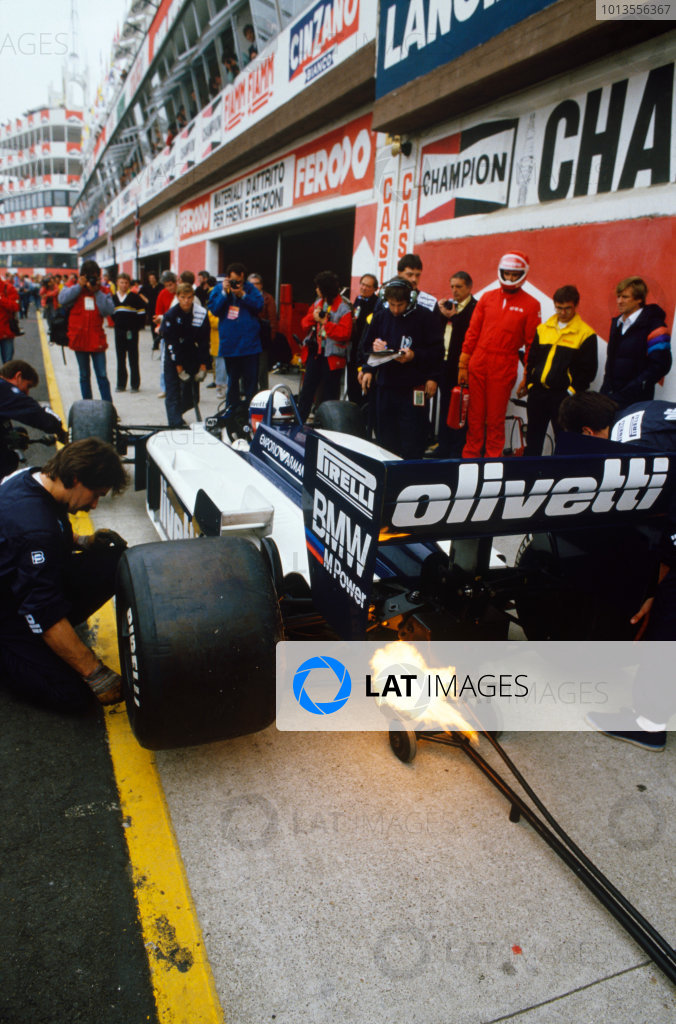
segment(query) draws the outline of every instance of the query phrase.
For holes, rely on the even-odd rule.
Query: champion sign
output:
[[[418,223],[491,211],[508,205],[518,120],[512,119],[480,125],[423,147],[421,162]]]

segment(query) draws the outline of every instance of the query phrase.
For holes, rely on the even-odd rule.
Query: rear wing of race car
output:
[[[361,637],[365,628],[378,548],[383,545],[540,532],[551,532],[607,526],[630,527],[664,514],[676,478],[676,461],[667,454],[644,451],[609,442],[587,454],[539,457],[464,460],[382,461],[382,451],[369,443],[356,440],[349,446],[325,435],[309,434],[306,441],[302,504],[314,604],[344,637]]]

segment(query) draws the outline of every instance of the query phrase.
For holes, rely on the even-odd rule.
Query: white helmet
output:
[[[291,421],[295,418],[294,408],[288,396],[284,391],[267,389],[256,394],[252,399],[249,406],[249,419],[253,433],[263,420],[271,394],[273,399],[271,419],[272,423],[283,423]]]
[[[499,262],[498,269],[498,276],[501,284],[504,289],[509,291],[516,290],[521,287],[525,280],[529,271],[528,257],[522,252],[514,250],[507,253],[502,256]],[[506,280],[502,274],[506,271],[515,271],[520,274],[519,279],[512,281]]]

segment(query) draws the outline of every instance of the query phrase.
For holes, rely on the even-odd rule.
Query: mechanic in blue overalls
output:
[[[84,711],[94,696],[104,705],[121,700],[121,680],[118,674],[103,664],[73,628],[82,623],[113,595],[115,572],[126,542],[111,530],[99,530],[88,536],[74,536],[68,514],[94,509],[104,494],[121,492],[128,479],[115,448],[92,437],[60,449],[42,469],[27,469],[14,473],[0,484],[0,683],[19,698],[64,712]]]
[[[590,392],[582,392],[565,398],[559,410],[559,422],[563,430],[659,451],[676,452],[676,404],[660,400],[639,402],[622,409],[606,395]],[[648,750],[662,750],[666,742],[666,723],[676,703],[673,692],[669,693],[663,678],[664,665],[655,664],[654,669],[644,668],[638,675],[634,690],[634,708],[617,714],[589,714],[586,719],[595,728],[614,738],[621,739]],[[667,521],[657,553],[654,587],[630,621],[638,627],[636,639],[660,641],[676,639],[676,493],[671,493]]]
[[[0,479],[12,472],[18,467],[19,457],[15,449],[25,450],[28,443],[28,435],[23,431],[15,431],[10,420],[15,420],[55,436],[64,443],[68,436],[59,418],[50,409],[45,409],[29,395],[30,390],[39,383],[37,371],[24,360],[14,359],[0,367]]]

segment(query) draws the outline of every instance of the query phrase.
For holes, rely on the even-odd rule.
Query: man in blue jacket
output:
[[[263,307],[263,294],[247,279],[247,269],[242,263],[232,263],[227,267],[225,280],[212,290],[207,307],[210,312],[219,318],[219,357],[224,357],[227,376],[226,409],[231,409],[238,405],[242,399],[248,404],[257,390],[259,356],[262,351],[259,314]]]
[[[12,419],[57,436],[60,441],[66,442],[68,435],[59,418],[49,408],[45,409],[29,395],[30,390],[38,384],[38,375],[36,370],[25,361],[16,359],[0,366],[0,479],[16,470],[20,461],[16,451],[16,447],[25,450],[28,440],[27,435],[13,429]]]

